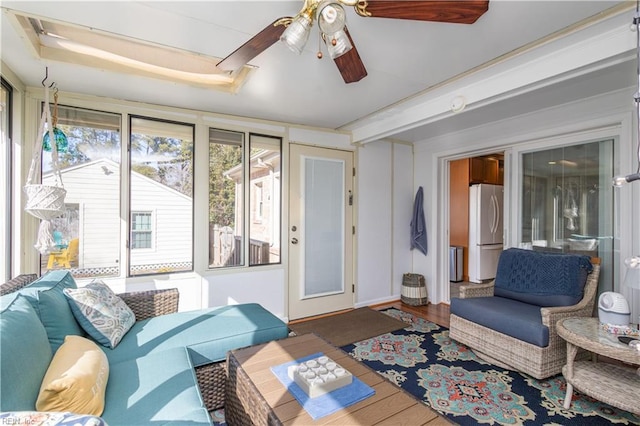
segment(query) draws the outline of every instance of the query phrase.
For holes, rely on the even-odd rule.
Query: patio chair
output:
[[[67,268],[71,268],[73,264],[73,266],[77,266],[79,253],[79,239],[74,237],[69,243],[68,247],[59,251],[55,251],[50,253],[49,258],[47,265],[47,269],[53,269],[56,264],[62,267]]]

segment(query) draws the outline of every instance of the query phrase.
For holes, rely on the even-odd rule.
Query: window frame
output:
[[[4,179],[6,183],[2,194],[4,208],[1,214],[3,232],[5,236],[0,253],[4,260],[0,268],[4,282],[12,278],[12,270],[13,258],[11,249],[14,237],[13,230],[13,209],[11,208],[13,197],[13,163],[14,159],[13,150],[13,129],[14,107],[14,89],[7,80],[0,76],[0,86],[2,91],[6,93],[6,114],[2,110],[1,117],[4,125],[6,124],[3,143],[5,144],[5,149],[0,155],[0,159],[2,159],[2,170],[4,170]]]

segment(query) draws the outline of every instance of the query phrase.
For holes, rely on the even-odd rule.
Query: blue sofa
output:
[[[556,322],[567,317],[592,316],[597,290],[600,267],[597,260],[582,255],[539,252],[514,248],[510,248],[501,253],[495,280],[489,283],[464,285],[461,289],[461,297],[451,299],[450,312],[450,337],[468,346],[482,359],[502,367],[523,372],[538,379],[542,379],[560,373],[566,361],[566,344],[556,333]]]
[[[212,423],[208,412],[220,404],[220,395],[224,390],[224,362],[228,350],[288,337],[288,328],[286,324],[258,304],[242,304],[185,312],[175,312],[158,316],[135,312],[137,320],[114,349],[98,345],[107,356],[109,371],[105,397],[105,407],[101,417],[110,425],[180,424],[207,425]],[[53,271],[23,288],[1,297],[0,332],[1,344],[0,411],[33,411],[43,378],[54,355],[68,334],[89,337],[76,320],[63,293],[64,288],[78,288],[73,278],[67,271]],[[131,293],[122,297],[131,307],[133,299]],[[153,293],[153,298],[163,298],[167,290]],[[178,311],[176,297],[171,310]],[[168,292],[178,295],[175,289]]]

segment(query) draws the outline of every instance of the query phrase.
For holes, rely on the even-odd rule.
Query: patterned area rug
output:
[[[450,339],[448,329],[396,309],[388,309],[383,312],[408,324],[407,328],[341,347],[350,355],[366,364],[456,423],[463,425],[490,424],[511,425],[585,425],[640,424],[640,416],[607,405],[575,391],[570,410],[562,408],[567,384],[561,375],[544,380],[538,380],[516,372],[502,369],[478,359],[469,349]]]

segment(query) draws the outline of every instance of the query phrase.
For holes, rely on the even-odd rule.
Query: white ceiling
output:
[[[357,83],[345,84],[334,64],[325,53],[325,59],[317,60],[318,39],[315,30],[303,54],[298,57],[278,42],[249,63],[258,68],[240,90],[235,94],[59,62],[39,60],[27,47],[4,12],[1,21],[1,60],[28,86],[38,86],[44,75],[45,65],[62,92],[73,92],[324,128],[337,129],[425,91],[431,87],[550,34],[615,6],[620,1],[517,1],[491,0],[488,12],[472,25],[425,22],[359,17],[348,7],[348,27],[369,75]],[[302,5],[302,1],[156,1],[144,2],[122,1],[68,1],[22,2],[2,1],[1,8],[23,11],[59,21],[80,25],[159,44],[221,58],[226,56],[278,17],[295,15]],[[446,130],[452,125],[445,120],[440,127],[414,129],[395,135],[399,139],[418,140]],[[483,120],[477,111],[464,117],[471,123]],[[503,107],[505,115],[516,109]],[[625,78],[623,84],[634,84]]]

